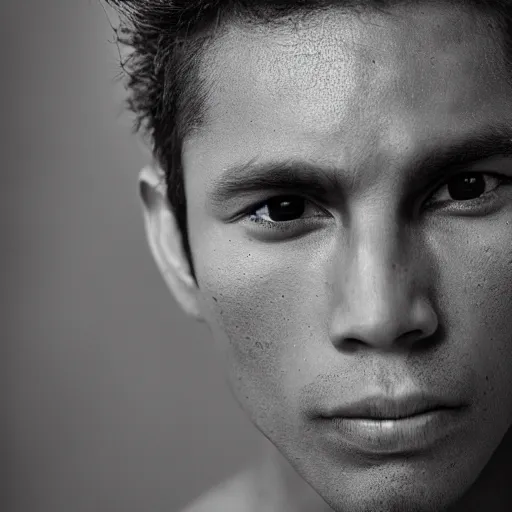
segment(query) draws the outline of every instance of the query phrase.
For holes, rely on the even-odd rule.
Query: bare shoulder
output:
[[[252,473],[249,471],[245,471],[239,473],[211,489],[197,499],[181,512],[255,512],[257,508],[255,487]]]

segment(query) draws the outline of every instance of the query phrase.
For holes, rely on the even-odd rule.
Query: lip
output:
[[[388,419],[393,420],[405,418],[433,410],[442,409],[452,409],[461,406],[461,403],[454,400],[421,393],[412,394],[392,397],[383,395],[376,395],[367,397],[355,402],[328,409],[321,414],[322,417],[330,418],[334,417],[368,419]]]
[[[319,419],[327,431],[327,437],[330,443],[347,446],[356,451],[371,454],[398,454],[413,453],[430,448],[454,434],[461,425],[461,421],[466,405],[453,400],[422,394],[413,394],[407,396],[392,398],[384,396],[374,396],[349,404],[331,409],[322,413]]]

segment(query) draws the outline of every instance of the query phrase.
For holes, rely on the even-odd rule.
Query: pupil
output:
[[[290,198],[282,197],[280,198],[275,198],[268,201],[267,206],[270,219],[277,222],[280,221],[285,221],[292,220],[303,215],[305,208],[305,203],[304,199],[298,198]]]
[[[455,178],[448,183],[448,190],[451,197],[455,200],[469,200],[481,196],[485,191],[485,181],[482,175],[466,174]]]

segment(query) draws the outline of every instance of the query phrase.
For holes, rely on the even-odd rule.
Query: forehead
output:
[[[184,149],[184,168],[209,168],[211,173],[233,163],[260,155],[286,157],[290,154],[325,158],[345,164],[352,159],[380,153],[392,155],[395,147],[415,147],[429,140],[442,140],[502,118],[505,112],[512,113],[498,41],[499,32],[490,18],[453,7],[420,4],[415,7],[394,8],[388,13],[371,12],[358,14],[335,9],[313,15],[305,21],[276,28],[262,27],[256,28],[232,24],[209,52],[203,64],[203,74],[213,85],[207,103],[205,123],[201,132],[186,142]]]

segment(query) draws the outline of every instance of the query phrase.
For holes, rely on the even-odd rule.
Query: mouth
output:
[[[453,409],[461,406],[462,404],[454,400],[440,397],[422,394],[412,394],[401,397],[377,396],[371,396],[355,402],[329,409],[321,413],[321,417],[326,419],[331,418],[359,419],[372,420],[397,420],[417,416],[432,411]]]
[[[417,452],[431,448],[454,433],[461,425],[467,405],[455,400],[421,394],[412,394],[403,397],[371,396],[355,402],[325,410],[317,418],[327,436],[328,444],[351,449],[363,453],[384,455]]]

